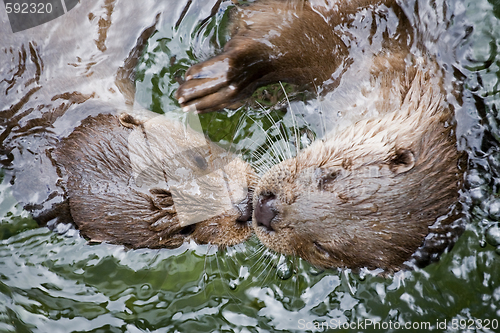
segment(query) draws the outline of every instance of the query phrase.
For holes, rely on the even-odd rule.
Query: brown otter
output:
[[[418,264],[426,265],[453,242],[462,229],[453,223],[456,217],[447,215],[457,201],[461,176],[454,132],[452,107],[446,100],[442,72],[424,48],[419,32],[394,0],[312,1],[268,1],[257,2],[239,10],[232,38],[220,55],[191,67],[186,74],[186,82],[179,87],[177,97],[184,108],[195,108],[200,112],[216,110],[247,96],[258,86],[279,80],[296,83],[313,82],[330,100],[347,100],[342,106],[346,112],[357,112],[366,117],[342,130],[334,131],[298,153],[296,157],[277,164],[262,176],[255,190],[253,223],[256,234],[266,246],[281,253],[300,256],[318,267],[377,268],[393,271],[406,267],[405,263],[413,257]],[[335,88],[349,86],[348,98],[335,93]]]
[[[247,163],[216,145],[207,141],[203,135],[177,121],[158,116],[144,121],[125,113],[119,116],[104,114],[88,118],[55,148],[52,155],[64,178],[71,217],[83,235],[93,241],[121,244],[134,248],[174,248],[191,239],[200,244],[210,243],[225,247],[244,241],[251,235],[251,192],[255,182],[253,170]]]

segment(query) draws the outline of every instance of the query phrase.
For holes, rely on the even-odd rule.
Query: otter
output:
[[[233,22],[232,37],[221,54],[193,66],[186,72],[185,81],[179,88],[176,96],[183,109],[208,112],[231,106],[234,102],[247,97],[259,86],[280,81],[316,87],[320,97],[338,103],[346,113],[357,113],[364,116],[349,126],[335,129],[291,158],[271,167],[258,181],[254,194],[253,228],[258,237],[265,246],[280,253],[299,256],[320,268],[380,268],[387,272],[418,266],[422,267],[437,259],[444,250],[449,249],[463,230],[456,207],[462,178],[461,155],[457,150],[453,115],[454,107],[446,97],[460,94],[460,87],[449,93],[444,85],[443,70],[424,46],[428,35],[417,28],[396,1],[388,0],[279,1],[262,0],[239,9]]]
[[[72,219],[83,236],[94,242],[105,242],[124,245],[130,248],[174,248],[191,239],[199,244],[214,244],[222,248],[242,242],[251,235],[251,196],[256,178],[251,167],[233,154],[206,140],[204,136],[178,121],[160,116],[136,116],[126,113],[117,114],[103,114],[88,117],[67,137],[62,140],[50,154],[58,168],[67,196],[66,204]]]

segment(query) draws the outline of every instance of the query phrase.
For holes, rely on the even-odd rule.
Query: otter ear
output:
[[[397,149],[394,156],[392,158],[389,163],[389,167],[394,174],[398,174],[406,172],[410,170],[414,167],[415,163],[415,157],[412,151],[405,149]]]

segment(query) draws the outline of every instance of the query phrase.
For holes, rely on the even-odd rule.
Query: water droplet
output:
[[[324,271],[324,269],[316,268],[318,267],[311,266],[309,269],[309,274],[316,276],[322,274]]]
[[[466,178],[466,180],[469,186],[473,187],[477,187],[482,185],[486,182],[485,181],[481,176],[478,171],[479,170],[470,170]]]
[[[482,186],[471,189],[470,192],[469,191],[472,200],[475,204],[479,204],[485,201],[487,197],[487,193],[486,189],[482,188],[484,187]]]
[[[287,260],[283,260],[282,262],[278,264],[277,270],[277,274],[280,279],[285,280],[289,279],[293,274],[293,270],[291,262]]]
[[[229,282],[229,286],[230,290],[234,291],[238,287],[238,283],[234,280],[232,280]]]
[[[479,225],[485,229],[491,225],[491,222],[487,219],[483,218],[485,219],[482,219],[479,223]]]
[[[479,244],[481,248],[485,248],[487,244],[486,240],[484,238],[483,236],[483,238],[479,240]]]
[[[495,200],[497,201],[493,201],[489,206],[489,215],[493,218],[497,220],[500,220],[500,200]]]
[[[486,231],[486,239],[489,244],[496,247],[500,245],[500,227],[497,225],[495,225],[491,227]]]

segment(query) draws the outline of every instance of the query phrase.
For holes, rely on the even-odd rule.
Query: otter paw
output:
[[[186,81],[177,89],[176,96],[184,111],[195,110],[199,113],[208,112],[218,110],[231,105],[238,99],[240,91],[237,84],[231,80],[230,75],[231,70],[230,59],[228,55],[222,54],[206,61],[192,66],[188,70],[185,75]]]

